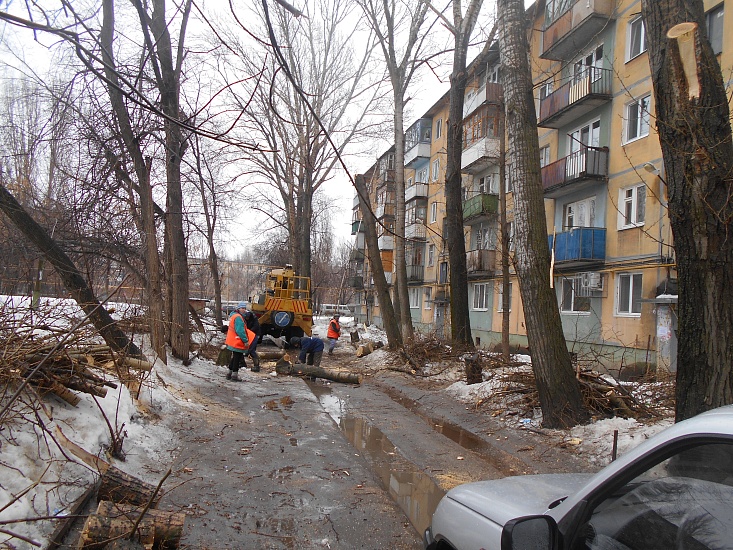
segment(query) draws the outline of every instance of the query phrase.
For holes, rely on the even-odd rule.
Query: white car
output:
[[[646,441],[596,474],[562,474],[519,476],[462,485],[450,490],[439,504],[425,533],[425,547],[429,550],[549,550],[556,549],[579,550],[678,550],[733,549],[733,405],[709,411],[674,425]]]

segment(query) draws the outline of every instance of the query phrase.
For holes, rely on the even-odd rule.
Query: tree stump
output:
[[[469,385],[483,382],[482,371],[482,364],[480,355],[477,353],[468,355],[464,357],[466,376],[466,384]]]
[[[113,466],[110,466],[103,475],[98,493],[98,500],[106,500],[118,503],[123,503],[142,506],[146,506],[155,492],[156,487],[146,483],[124,472]],[[162,492],[160,490],[153,501],[152,507],[154,507],[162,496]]]
[[[354,344],[358,343],[360,340],[359,334],[358,331],[354,331],[350,332],[351,343]]]
[[[154,541],[156,548],[177,548],[181,538],[186,517],[184,513],[178,512],[172,512],[155,509],[147,509],[141,523],[152,524],[154,528]],[[129,521],[128,533],[130,531],[145,508],[126,504],[118,504],[108,501],[100,501],[95,515],[116,520]]]

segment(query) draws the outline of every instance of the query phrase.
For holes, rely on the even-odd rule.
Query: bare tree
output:
[[[416,0],[410,3],[400,3],[377,0],[359,0],[360,5],[378,39],[382,51],[393,93],[393,124],[395,151],[395,183],[396,193],[395,216],[395,248],[396,296],[403,338],[410,341],[413,337],[413,330],[407,281],[405,229],[405,187],[404,168],[405,160],[404,113],[407,90],[420,64],[420,59],[424,53],[422,49],[430,30],[422,29],[430,3],[424,0]],[[401,45],[398,41],[402,34],[406,34],[404,41]]]
[[[733,274],[729,266],[733,260],[733,241],[729,236],[733,215],[733,147],[728,99],[720,68],[707,35],[703,2],[699,0],[642,0],[642,13],[648,40],[649,57],[657,115],[656,124],[661,143],[669,201],[670,222],[674,236],[679,284],[678,311],[678,343],[676,401],[676,421],[682,420],[709,409],[733,402],[733,297],[731,293]]]
[[[527,333],[543,416],[543,424],[548,427],[569,427],[587,420],[588,416],[572,366],[571,359],[564,337],[556,294],[549,284],[550,264],[542,186],[540,176],[539,146],[531,72],[528,59],[529,48],[524,8],[521,0],[498,0],[499,29],[508,147],[512,152],[509,171],[513,188],[516,249],[515,264],[525,315]]]

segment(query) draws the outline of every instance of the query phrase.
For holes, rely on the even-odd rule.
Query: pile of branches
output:
[[[634,385],[627,386],[591,370],[582,370],[577,373],[586,408],[590,411],[591,415],[598,418],[618,417],[639,419],[664,416],[667,401],[654,400],[656,404],[652,406],[639,399],[632,389]],[[505,375],[507,386],[506,393],[522,394],[527,407],[540,407],[534,374],[530,370],[522,371],[511,372]],[[659,387],[659,391],[662,395],[667,393],[671,390],[667,384]]]

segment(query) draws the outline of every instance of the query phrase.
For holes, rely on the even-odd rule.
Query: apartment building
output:
[[[582,359],[597,360],[613,369],[638,363],[655,363],[662,368],[675,371],[676,341],[676,272],[674,247],[666,206],[666,187],[660,145],[655,130],[653,97],[640,0],[540,0],[529,8],[531,59],[536,95],[542,185],[544,189],[548,242],[553,254],[553,279],[568,347]],[[494,49],[470,65],[464,108],[463,203],[472,333],[477,346],[491,349],[501,340],[502,298],[499,191],[501,98],[499,53]],[[442,216],[445,210],[442,189],[445,155],[441,156],[441,131],[436,125],[447,120],[447,98],[442,99],[406,132],[406,192],[428,176],[427,202],[416,188],[409,196],[414,204],[412,223],[422,220],[422,205],[427,207],[425,240],[409,241],[414,250],[408,256],[415,267],[410,285],[413,319],[420,330],[444,333],[449,322],[447,252],[442,241]],[[725,18],[725,1],[705,1],[708,32],[728,86],[733,72],[733,23]],[[527,344],[519,286],[510,269],[510,341],[517,346]],[[513,212],[510,180],[506,178],[506,210],[511,234]],[[427,139],[431,139],[430,158],[426,157]]]

